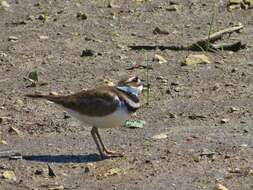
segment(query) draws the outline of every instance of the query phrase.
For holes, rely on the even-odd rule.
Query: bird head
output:
[[[131,77],[124,79],[120,80],[117,85],[117,87],[118,89],[126,92],[129,93],[133,94],[137,96],[142,92],[144,84],[138,76],[133,76],[135,77]]]

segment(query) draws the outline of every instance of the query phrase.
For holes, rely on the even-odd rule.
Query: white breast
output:
[[[79,113],[75,111],[68,109],[67,110],[70,114],[71,115],[79,120],[84,123],[89,124],[96,127],[101,128],[108,128],[119,127],[123,124],[125,123],[125,122],[130,116],[128,112],[127,108],[124,102],[118,101],[120,102],[119,105],[116,110],[112,113],[108,115],[100,117],[87,116]]]

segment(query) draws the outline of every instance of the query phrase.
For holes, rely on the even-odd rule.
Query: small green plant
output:
[[[210,46],[210,36],[213,29],[214,20],[215,16],[215,11],[213,8],[213,14],[212,15],[210,24],[208,34],[208,39],[207,48],[205,49],[209,50]],[[215,6],[214,7],[215,9]]]
[[[149,63],[147,59],[146,60],[146,69],[145,76],[146,86],[145,84],[146,88],[146,105],[149,105],[150,95],[150,84],[149,69]]]
[[[202,45],[196,44],[200,50],[201,49],[202,52],[205,53],[208,51],[216,53],[222,57],[223,57],[224,51],[223,46],[221,50],[212,48],[211,43],[211,39],[210,37],[213,30],[214,23],[217,11],[216,10],[217,7],[215,2],[213,6],[212,16],[211,16],[209,28],[208,33],[208,39],[207,43],[205,47],[200,46]]]

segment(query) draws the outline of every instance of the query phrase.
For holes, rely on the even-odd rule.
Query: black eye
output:
[[[136,76],[133,80],[133,82],[138,82],[139,80],[138,76],[137,78]]]

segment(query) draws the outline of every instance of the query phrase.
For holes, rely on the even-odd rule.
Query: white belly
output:
[[[82,122],[86,123],[99,128],[108,128],[119,127],[125,123],[125,122],[130,116],[128,112],[127,108],[124,103],[122,104],[120,104],[120,105],[113,113],[106,116],[98,117],[88,116],[84,115],[72,110],[67,109],[67,110],[70,114],[71,115]]]

